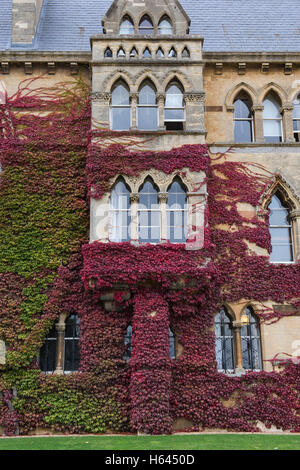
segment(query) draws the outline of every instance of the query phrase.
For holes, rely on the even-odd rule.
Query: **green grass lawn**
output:
[[[272,435],[240,434],[205,434],[201,435],[184,435],[162,436],[86,436],[47,437],[5,438],[0,439],[0,450],[272,450],[276,449],[281,450],[300,450],[300,436],[296,435]]]

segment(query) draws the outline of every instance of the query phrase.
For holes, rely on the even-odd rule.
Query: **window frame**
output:
[[[292,261],[272,261],[271,258],[271,253],[270,256],[270,263],[273,264],[295,264],[295,247],[294,242],[293,225],[292,220],[289,225],[271,225],[269,222],[269,227],[270,235],[271,237],[271,233],[270,229],[275,229],[288,228],[289,230],[290,238],[291,242],[289,244],[285,243],[277,243],[273,244],[271,240],[272,247],[273,249],[273,245],[276,246],[289,246],[291,250],[292,257]],[[284,199],[281,195],[279,191],[275,191],[272,196],[267,207],[270,211],[274,210],[281,211],[286,210],[289,214],[290,212],[290,208],[288,207],[284,207]],[[282,205],[282,209],[278,208],[279,209],[269,209],[269,207],[272,202],[272,200],[274,196],[278,196],[277,197]]]
[[[217,368],[218,372],[226,374],[231,375],[235,373],[236,363],[235,351],[236,345],[236,340],[233,327],[233,320],[226,307],[224,305],[215,316],[214,321],[214,328],[216,344],[215,351],[216,356]],[[217,343],[218,339],[222,341],[221,349],[222,355],[222,368],[226,361],[226,353],[224,359],[224,353],[226,345],[225,340],[230,338],[231,348],[231,358],[233,367],[232,369],[227,367],[220,369],[218,364],[217,355]],[[230,329],[232,330],[232,334],[229,336],[223,335],[224,327],[225,323],[221,321],[219,322],[216,321],[217,316],[221,314],[223,312],[225,316],[229,319]],[[221,335],[219,336],[216,335],[216,324],[220,324]]]
[[[300,143],[300,114],[299,112],[299,117],[294,117],[294,115],[293,116],[292,118],[293,122],[293,133],[295,141]],[[293,114],[294,114],[295,106],[299,107],[299,111],[300,109],[300,94],[298,94],[293,101],[294,111],[293,109]],[[299,128],[298,130],[294,130],[294,122],[299,123]],[[297,139],[298,136],[298,141]],[[297,134],[297,138],[296,136]]]
[[[234,128],[234,137],[235,143],[251,143],[255,142],[255,137],[254,118],[254,114],[250,106],[249,111],[250,115],[251,113],[251,118],[244,118],[246,117],[240,118],[236,118],[235,115],[236,110],[235,108],[235,104],[237,100],[243,101],[243,95],[249,99],[249,103],[253,105],[251,98],[248,94],[248,93],[241,91],[241,92],[237,94],[233,102],[234,110],[233,114]],[[249,122],[251,125],[251,140],[246,142],[246,141],[243,142],[236,140],[235,133],[235,123],[237,122]]]
[[[281,113],[280,112],[281,116],[280,118],[269,117],[265,117],[263,114],[263,132],[264,138],[266,142],[271,144],[274,143],[283,143],[284,141],[283,119],[283,117]],[[279,122],[280,124],[280,135],[267,135],[266,136],[264,123],[267,122]],[[280,109],[280,99],[276,93],[271,91],[265,95],[263,102],[264,110],[265,108],[265,101],[269,99],[271,102],[272,100],[268,97],[273,97],[273,99],[279,106],[279,111]],[[273,138],[274,137],[279,137],[279,141],[274,141],[274,142],[266,140],[269,138]]]

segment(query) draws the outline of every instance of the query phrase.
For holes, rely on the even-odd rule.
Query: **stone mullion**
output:
[[[293,244],[294,260],[297,261],[300,257],[300,210],[295,210],[290,213],[290,218],[292,223],[293,239]]]
[[[157,95],[158,111],[158,130],[163,131],[165,130],[164,116],[165,98],[165,94],[159,94]]]
[[[137,130],[138,128],[138,119],[137,115],[138,111],[138,93],[132,93],[130,94],[131,98],[131,130]]]
[[[233,322],[234,340],[235,360],[235,372],[238,373],[242,373],[244,372],[243,363],[242,350],[241,333],[241,329],[243,325],[239,322],[234,321],[236,322]]]
[[[56,365],[55,374],[56,374],[60,375],[64,373],[64,357],[65,335],[65,323],[60,322],[56,325],[57,335],[57,342],[56,361]]]
[[[256,105],[252,107],[252,108],[254,123],[254,141],[258,143],[264,143],[265,141],[264,137],[263,118],[263,113],[264,107],[262,106]]]
[[[130,238],[132,242],[138,242],[139,238],[138,227],[139,226],[138,221],[138,215],[139,197],[139,193],[131,193],[130,197],[131,205],[131,221],[130,228],[131,226],[130,234]]]
[[[293,106],[286,105],[282,106],[281,110],[283,117],[283,132],[284,136],[283,140],[288,143],[292,143],[295,142],[294,134],[293,129]]]
[[[166,243],[167,241],[167,209],[168,193],[159,193],[160,213],[160,223],[161,225],[160,230],[161,234],[160,238],[162,243]]]

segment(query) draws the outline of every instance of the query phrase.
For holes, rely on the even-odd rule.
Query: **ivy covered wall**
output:
[[[0,197],[0,337],[7,345],[7,361],[0,369],[0,424],[7,435],[26,434],[42,428],[65,432],[121,432],[170,433],[176,420],[183,418],[193,424],[190,429],[218,428],[239,431],[258,431],[257,423],[300,432],[299,399],[300,383],[299,366],[291,361],[278,372],[253,372],[241,377],[229,377],[216,371],[214,316],[223,304],[247,299],[259,302],[289,303],[297,306],[300,298],[300,269],[298,264],[282,266],[269,264],[268,257],[249,252],[247,241],[271,252],[268,217],[247,219],[238,211],[237,202],[257,206],[270,180],[254,167],[226,160],[224,155],[210,156],[206,145],[187,146],[167,152],[155,153],[133,150],[129,138],[127,147],[107,141],[108,132],[90,132],[89,90],[80,82],[59,85],[54,89],[34,89],[34,83],[25,82],[0,110],[1,133],[0,152],[2,167]],[[117,174],[136,175],[149,168],[156,168],[170,174],[176,170],[183,177],[184,168],[205,173],[208,187],[208,202],[204,248],[198,251],[188,251],[184,245],[134,246],[128,244],[88,244],[89,196],[100,199],[109,189],[109,180]],[[42,374],[36,358],[48,332],[61,313],[77,312],[80,319],[80,364],[78,373],[59,376]],[[174,361],[169,357],[169,324],[175,332],[184,352]],[[134,325],[133,348],[130,363],[124,361],[124,337],[128,323]],[[114,310],[106,311],[100,298],[107,292],[114,292]],[[282,314],[262,309],[260,322],[277,321]]]

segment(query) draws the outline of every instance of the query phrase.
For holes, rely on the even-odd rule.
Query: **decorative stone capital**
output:
[[[294,108],[293,105],[289,104],[286,104],[282,105],[282,106],[280,110],[281,113],[286,112],[290,112],[288,111],[292,112]]]
[[[157,101],[158,103],[162,102],[164,103],[166,95],[165,93],[159,93],[155,96],[157,96]]]
[[[131,193],[130,195],[130,199],[131,203],[138,203],[139,201],[139,193]]]
[[[130,95],[131,101],[136,102],[136,104],[139,98],[139,94],[137,93],[132,92],[131,94],[130,92]]]
[[[65,332],[66,327],[65,323],[57,323],[55,327],[58,333],[62,333]]]
[[[263,112],[264,108],[264,106],[260,105],[253,105],[251,109],[254,112]]]
[[[168,199],[168,193],[166,193],[160,192],[158,195],[159,202],[163,203],[167,203]]]
[[[300,219],[300,210],[295,210],[290,212],[290,216],[291,220]]]

